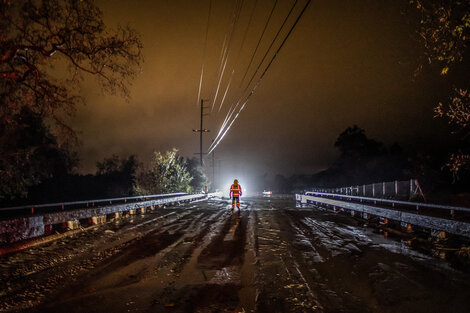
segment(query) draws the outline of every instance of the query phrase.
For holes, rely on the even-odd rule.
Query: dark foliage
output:
[[[104,90],[111,93],[120,93],[127,98],[130,80],[135,76],[142,61],[142,44],[137,33],[128,27],[120,27],[110,33],[102,21],[102,13],[93,0],[33,0],[24,1],[0,1],[0,175],[1,179],[0,200],[25,196],[28,187],[57,174],[50,162],[68,163],[67,172],[71,169],[72,159],[68,152],[76,143],[77,139],[75,133],[67,124],[67,118],[72,116],[77,105],[82,102],[77,93],[78,84],[86,77],[95,76]],[[59,160],[51,161],[51,151],[55,151]],[[38,127],[37,131],[31,129]]]
[[[205,189],[206,185],[209,189],[209,181],[203,168],[201,167],[200,162],[198,158],[194,157],[190,159],[186,159],[187,169],[192,179],[190,183],[192,193],[193,192],[199,192]]]
[[[445,192],[451,192],[456,193],[468,191],[470,179],[469,175],[463,175],[458,184],[452,185],[452,175],[448,172],[442,170],[442,165],[447,155],[447,151],[434,150],[413,152],[404,150],[396,143],[387,148],[382,142],[367,138],[364,130],[355,125],[341,133],[335,143],[335,147],[339,150],[340,154],[338,158],[329,168],[314,175],[295,175],[288,178],[281,175],[275,176],[273,190],[278,193],[299,192],[311,188],[333,188],[399,180],[418,179],[422,188],[426,193]]]

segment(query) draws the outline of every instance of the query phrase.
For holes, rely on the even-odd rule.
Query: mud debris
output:
[[[159,209],[147,214],[123,218],[18,252],[2,256],[0,262],[0,312],[62,312],[65,306],[68,313],[89,311],[100,312],[290,312],[467,312],[469,302],[466,291],[470,290],[469,270],[464,266],[453,266],[452,257],[462,263],[470,257],[468,246],[455,248],[449,240],[439,242],[440,246],[431,245],[424,239],[386,237],[372,227],[367,227],[354,218],[325,210],[296,208],[292,198],[279,198],[273,199],[253,198],[245,199],[240,212],[232,214],[228,202],[218,199]],[[447,255],[440,259],[442,251]]]

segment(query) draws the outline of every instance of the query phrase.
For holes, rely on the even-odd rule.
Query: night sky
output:
[[[402,13],[407,7],[407,1],[349,0],[345,1],[313,1],[295,28],[246,107],[215,151],[216,162],[221,170],[220,179],[240,178],[263,174],[312,174],[329,166],[338,155],[333,146],[338,135],[347,127],[356,124],[365,129],[368,136],[389,144],[396,142],[405,147],[438,146],[445,138],[440,134],[447,133],[445,122],[433,118],[432,107],[445,98],[445,86],[441,77],[430,70],[413,79],[418,51],[412,28]],[[205,66],[201,97],[213,100],[217,84],[217,73],[224,36],[228,33],[235,0],[213,0],[205,59],[203,53],[210,0],[133,1],[129,0],[102,0],[97,2],[102,9],[105,21],[110,28],[120,24],[129,24],[143,36],[145,63],[131,90],[132,98],[129,103],[118,97],[103,95],[92,80],[87,80],[81,92],[88,104],[79,108],[73,123],[80,136],[81,173],[95,172],[95,162],[113,154],[124,156],[135,153],[141,161],[148,161],[154,150],[164,151],[176,146],[183,156],[189,157],[199,151],[199,136],[191,130],[199,127],[198,88],[202,62]],[[239,98],[244,86],[238,87],[275,0],[258,0],[243,48],[241,44],[255,0],[245,0],[234,31],[227,64],[215,108],[205,120],[205,127],[212,131],[204,137],[206,150],[223,121],[229,106]],[[250,78],[294,1],[280,0],[248,73]],[[305,3],[299,2],[280,37],[284,37]],[[218,108],[233,69],[235,73],[223,107],[219,113]]]

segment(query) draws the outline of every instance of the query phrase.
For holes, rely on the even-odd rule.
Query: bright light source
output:
[[[234,183],[234,179],[238,179],[239,183],[242,188],[242,198],[246,196],[252,195],[251,192],[253,189],[251,185],[250,184],[251,180],[243,176],[235,176],[234,174],[233,178],[231,177],[227,177],[222,181],[224,182],[220,187],[224,197],[228,197],[230,192],[230,186]]]

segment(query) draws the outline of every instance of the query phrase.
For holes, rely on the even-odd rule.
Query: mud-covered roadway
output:
[[[0,312],[283,312],[470,312],[470,282],[468,273],[453,268],[443,260],[412,249],[403,240],[386,238],[362,221],[349,216],[317,208],[297,208],[292,197],[280,198],[243,198],[241,212],[232,213],[228,200],[214,199],[163,208],[144,215],[128,216],[66,236],[52,242],[0,257]]]

